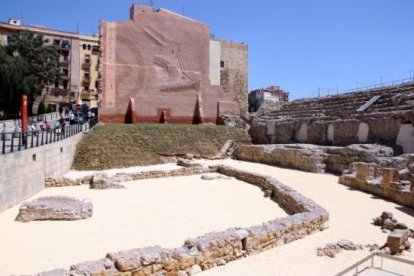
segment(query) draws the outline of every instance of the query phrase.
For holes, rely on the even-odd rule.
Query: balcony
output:
[[[84,78],[82,80],[82,86],[87,87],[89,87],[91,80],[90,81],[90,76],[84,76]]]
[[[89,59],[84,59],[83,63],[82,64],[82,69],[89,69],[91,66],[91,60]]]

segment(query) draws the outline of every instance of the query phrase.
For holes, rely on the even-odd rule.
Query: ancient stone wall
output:
[[[252,226],[247,228],[230,228],[223,231],[209,233],[199,237],[186,240],[183,246],[171,249],[167,249],[156,246],[109,253],[103,259],[72,265],[69,271],[62,269],[53,271],[54,275],[81,275],[100,275],[128,273],[135,275],[190,275],[225,264],[232,261],[299,239],[316,232],[326,230],[329,217],[328,212],[311,200],[304,197],[299,193],[284,185],[275,179],[265,176],[235,169],[227,166],[219,166],[210,168],[223,174],[228,175],[255,185],[265,190],[270,190],[272,198],[293,215],[283,218],[278,218],[259,225]]]
[[[228,83],[231,87],[224,89],[220,86],[211,86],[209,78],[210,58],[210,31],[207,25],[163,9],[155,10],[147,5],[134,5],[131,10],[131,20],[113,23],[107,22],[101,22],[100,26],[102,54],[100,59],[102,79],[102,104],[100,112],[102,122],[160,122],[162,115],[168,123],[192,123],[209,122],[216,123],[221,103],[224,109],[234,114],[240,114],[241,107],[245,105],[242,94],[247,98],[247,47],[223,43],[222,54],[229,61],[229,73]],[[244,58],[237,62],[239,56]],[[132,103],[133,107],[127,107]]]
[[[126,175],[130,177],[132,181],[145,179],[160,178],[170,177],[177,176],[186,176],[191,175],[217,171],[214,169],[198,166],[196,167],[186,167],[177,169],[169,170],[165,170],[145,171],[137,173],[129,174],[119,174],[122,175]],[[78,179],[58,178],[47,178],[45,182],[45,188],[54,187],[75,186],[85,184],[90,184],[92,178],[94,174],[91,174]]]
[[[377,145],[364,144],[360,145],[352,145],[345,147],[323,146],[304,144],[281,144],[279,145],[239,145],[234,153],[235,158],[246,161],[262,163],[271,165],[317,173],[331,172],[340,174],[343,170],[348,169],[350,164],[357,161],[370,162],[374,162],[380,157],[393,157],[393,150],[388,147]]]
[[[406,153],[414,152],[414,95],[414,82],[401,85],[341,95],[297,100],[281,107],[266,111],[260,114],[254,119],[250,133],[254,144],[268,144],[305,143],[325,145],[345,146],[358,143],[376,143],[393,146],[400,151]],[[356,111],[375,96],[382,96],[364,111]]]
[[[220,75],[221,85],[224,91],[223,95],[220,99],[219,108],[219,113],[243,114],[247,112],[247,95],[246,91],[248,90],[248,71],[247,73],[248,65],[248,46],[244,44],[240,44],[226,41],[220,41],[221,47],[221,60],[222,64]],[[232,104],[236,101],[238,107],[232,107],[236,110],[229,110],[225,108],[224,103],[226,101]]]
[[[414,207],[414,154],[406,154],[392,158],[379,158],[376,163],[356,162],[350,164],[349,170],[344,171],[343,175],[339,179],[339,183],[373,194],[386,198],[403,205]]]

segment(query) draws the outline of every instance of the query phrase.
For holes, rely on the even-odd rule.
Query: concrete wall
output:
[[[41,191],[45,185],[45,178],[50,177],[57,178],[63,176],[71,167],[75,153],[77,144],[83,134],[81,133],[61,141],[39,147],[2,155],[0,155],[0,211],[7,209]]]
[[[221,46],[219,41],[210,40],[210,44],[209,69],[209,74],[210,84],[213,85],[219,86],[220,84],[220,71],[221,51]]]

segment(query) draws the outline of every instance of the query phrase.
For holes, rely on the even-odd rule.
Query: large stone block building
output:
[[[247,110],[247,45],[239,44],[210,38],[209,26],[164,9],[155,10],[151,5],[136,4],[131,7],[129,20],[121,22],[100,22],[100,43],[102,51],[100,59],[102,99],[100,118],[102,122],[156,122],[165,121],[175,123],[184,123],[217,122],[219,115],[224,113],[239,114]]]

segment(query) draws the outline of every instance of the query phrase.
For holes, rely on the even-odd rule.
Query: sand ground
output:
[[[274,202],[263,198],[262,192],[256,187],[234,180],[204,181],[198,176],[145,180],[126,183],[126,189],[91,191],[85,186],[46,189],[34,197],[49,195],[68,195],[91,198],[94,204],[94,216],[88,220],[65,222],[40,222],[20,223],[13,221],[18,211],[18,205],[0,214],[0,275],[31,273],[58,268],[65,268],[74,263],[101,258],[108,252],[158,244],[165,247],[180,246],[186,238],[195,237],[211,231],[223,230],[233,226],[248,226],[286,215]],[[207,275],[334,275],[368,255],[368,250],[341,252],[333,259],[326,257],[317,257],[315,248],[342,239],[347,239],[360,244],[376,243],[381,245],[385,242],[387,234],[371,224],[372,218],[380,215],[382,211],[391,211],[398,220],[413,228],[414,224],[413,210],[359,191],[353,190],[337,183],[337,177],[329,174],[316,174],[278,168],[265,165],[231,160],[204,161],[209,164],[222,163],[243,169],[273,176],[316,202],[328,210],[330,214],[330,228],[297,241],[202,273]],[[414,275],[414,267],[385,260],[383,268],[408,275]],[[414,253],[407,252],[402,257],[414,261]],[[144,168],[129,168],[128,171],[147,170],[151,167]],[[68,176],[77,178],[79,172],[70,172]],[[175,165],[162,165],[165,170]]]
[[[33,197],[57,195],[66,195],[78,198],[90,198],[94,205],[93,215],[90,219],[75,221],[36,221],[25,223],[14,221],[19,205],[0,214],[0,246],[1,250],[0,267],[0,275],[21,274],[33,273],[58,268],[66,268],[75,263],[103,258],[107,252],[158,245],[165,247],[174,247],[181,246],[187,238],[196,237],[212,231],[223,230],[233,226],[247,227],[278,217],[285,217],[287,213],[271,200],[263,197],[263,193],[259,188],[234,179],[228,180],[202,180],[198,174],[193,176],[143,180],[125,183],[126,189],[100,190],[92,190],[85,186],[54,188],[46,189]]]

